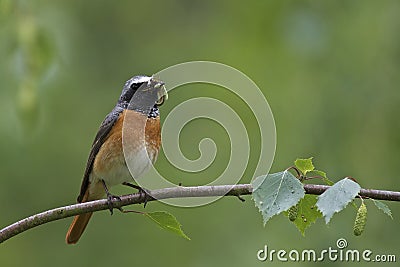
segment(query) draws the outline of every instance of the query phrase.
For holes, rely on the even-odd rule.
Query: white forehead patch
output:
[[[131,81],[134,83],[140,83],[149,82],[152,78],[153,77],[143,76],[137,76]]]

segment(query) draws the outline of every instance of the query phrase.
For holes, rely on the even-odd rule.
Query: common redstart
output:
[[[156,161],[161,143],[160,108],[168,96],[163,82],[152,77],[144,76],[135,76],[127,81],[124,86],[120,97],[116,105],[103,121],[94,139],[86,166],[80,192],[77,199],[78,203],[100,199],[107,195],[111,213],[112,213],[112,199],[116,197],[109,193],[110,186],[121,184],[136,188],[144,192],[140,187],[131,183],[135,179],[141,177],[150,167]],[[87,213],[75,216],[66,235],[66,244],[76,244],[83,233],[93,213]]]

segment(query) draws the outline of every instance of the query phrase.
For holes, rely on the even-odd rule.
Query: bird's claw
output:
[[[107,201],[111,216],[112,214],[113,216],[113,210],[114,206],[113,204],[113,200],[116,200],[121,201],[121,198],[118,196],[110,194],[108,194],[107,197]]]
[[[146,190],[139,186],[126,182],[124,182],[123,185],[129,186],[129,187],[137,189],[140,196],[140,199],[142,199],[144,204],[144,209],[146,206],[148,201],[151,197],[146,191]]]

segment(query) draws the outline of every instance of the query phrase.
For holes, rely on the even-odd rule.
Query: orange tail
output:
[[[72,222],[66,235],[66,244],[73,244],[77,243],[84,231],[93,213],[87,213],[75,216],[73,222]],[[105,191],[101,182],[98,182],[94,184],[89,184],[83,197],[81,202],[85,202],[93,200],[100,199],[105,195]],[[91,187],[90,193],[89,196],[89,187]]]
[[[71,224],[66,235],[66,243],[69,244],[73,244],[77,243],[84,231],[93,213],[91,212],[75,216],[74,219]],[[85,202],[89,200],[89,190],[86,190],[85,194],[83,197],[82,202]]]
[[[89,213],[83,214],[75,216],[73,222],[72,222],[66,235],[66,243],[69,244],[76,244],[83,233],[93,213],[91,212]]]

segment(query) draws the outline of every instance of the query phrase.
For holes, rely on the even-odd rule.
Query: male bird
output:
[[[118,184],[122,184],[140,189],[140,187],[128,183],[143,175],[156,160],[161,142],[159,108],[163,103],[167,96],[164,83],[152,77],[142,76],[135,76],[127,81],[124,86],[120,97],[115,107],[106,117],[102,123],[93,143],[87,163],[79,195],[77,201],[80,203],[100,199],[107,195],[111,211],[112,213],[112,196],[107,189]],[[79,240],[93,213],[76,215],[66,235],[66,244],[74,244]],[[127,165],[129,161],[129,170]]]

